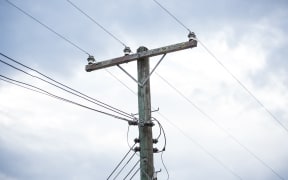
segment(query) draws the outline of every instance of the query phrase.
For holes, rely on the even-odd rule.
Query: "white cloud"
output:
[[[105,179],[128,149],[126,139],[127,123],[38,94],[1,82],[0,95],[0,157],[5,160],[0,163],[0,179],[14,177],[20,179]],[[230,133],[283,177],[287,178],[287,153],[288,147],[285,141],[287,134],[267,113],[264,109],[251,98],[200,45],[196,48],[167,55],[156,71],[171,83],[211,117],[222,127]],[[153,113],[161,122],[165,128],[168,142],[164,160],[170,173],[170,179],[236,179],[230,172],[219,164],[209,153],[245,179],[278,179],[274,174],[214,124],[160,79],[157,75],[153,73],[151,81],[152,105],[179,127],[186,132],[186,137],[159,114]],[[204,29],[196,34],[230,71],[242,82],[288,127],[286,107],[287,107],[287,89],[285,71],[279,73],[271,70],[270,65],[276,65],[271,57],[286,44],[286,33],[282,21],[286,15],[284,12],[275,15],[274,11],[262,17],[262,9],[256,12],[252,20],[235,12],[223,18],[214,4],[213,13],[205,11],[206,17],[196,16],[199,21],[210,20],[196,25],[195,29]],[[11,35],[6,37],[13,46],[5,46],[3,52],[7,51],[32,66],[81,91],[130,113],[137,113],[137,97],[103,70],[88,73],[84,71],[87,57],[58,39],[55,46],[49,42],[54,40],[53,34],[44,34],[44,30],[31,22],[20,31],[12,31],[24,39],[16,40]],[[151,48],[187,40],[186,34],[182,35],[165,13],[161,14],[154,5],[145,1],[107,2],[107,5],[94,7],[97,2],[82,2],[84,8],[122,39],[134,50],[141,44]],[[36,8],[27,3],[25,7],[44,18],[46,22],[62,32],[66,32],[79,45],[91,50],[97,61],[108,59],[122,54],[122,47],[98,28],[67,5],[63,4],[57,8],[57,14],[64,16],[55,21],[55,16],[48,16],[55,4],[46,3],[44,11],[40,1]],[[13,78],[34,84],[44,89],[84,104],[98,108],[97,106],[58,90],[38,81],[14,73]],[[137,84],[116,67],[108,69],[136,92]],[[167,178],[159,154],[155,154],[155,170],[162,169],[158,179]],[[167,3],[168,7],[180,4],[185,8],[197,7],[199,11],[204,11],[192,1],[186,2],[173,2]],[[123,65],[136,78],[136,62]],[[130,128],[129,143],[137,136],[137,127]],[[8,11],[16,17],[22,17],[19,26],[28,22],[16,11]],[[43,39],[35,35],[36,39],[29,38],[36,30],[43,35]],[[183,20],[191,19],[191,15],[182,9]],[[160,57],[151,58],[151,68],[152,68]],[[162,138],[156,147],[161,148],[163,144]],[[159,133],[156,125],[154,131],[155,136]],[[234,6],[244,6],[239,1]],[[70,27],[69,32],[64,31],[66,27]],[[14,18],[14,28],[18,26]],[[146,22],[148,18],[156,21]],[[27,38],[23,38],[21,34],[26,34]],[[175,12],[181,11],[176,6]],[[28,43],[23,48],[23,41]],[[217,22],[213,16],[220,18]],[[3,32],[3,36],[10,34]],[[66,24],[61,21],[67,20]],[[255,19],[260,20],[252,23]],[[216,22],[220,23],[213,27]]]

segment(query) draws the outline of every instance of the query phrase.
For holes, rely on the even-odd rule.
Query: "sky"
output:
[[[198,47],[168,54],[150,78],[152,108],[160,110],[151,114],[162,124],[167,140],[166,150],[163,154],[163,165],[160,153],[154,154],[154,167],[159,179],[207,180],[212,179],[230,180],[234,179],[257,180],[269,180],[288,179],[288,65],[286,48],[288,44],[288,2],[284,0],[222,0],[216,1],[200,0],[157,0],[197,36],[199,40]],[[138,135],[138,127],[128,127],[127,122],[43,95],[0,80],[0,180],[58,180],[63,179],[78,180],[106,179],[123,157]],[[45,1],[41,0],[9,0],[77,46],[72,45],[44,27],[9,4],[6,0],[1,0],[0,5],[0,33],[1,39],[0,52],[36,70],[81,92],[131,114],[138,114],[137,84],[116,66],[91,72],[84,71],[88,56],[85,52],[93,55],[98,62],[122,56],[124,46],[104,31],[64,0]],[[187,41],[188,31],[171,17],[152,0],[104,0],[73,0],[82,10],[94,19],[134,52],[141,46],[151,49]],[[57,95],[99,110],[107,111],[102,108],[16,70],[0,62],[0,75],[31,84]],[[137,62],[131,62],[122,66],[133,76],[137,78]],[[139,158],[137,153],[117,179],[123,179]],[[37,74],[18,65],[1,56],[1,60],[14,65],[36,76]],[[162,149],[164,145],[164,137],[163,132],[154,147]],[[151,70],[161,57],[157,56],[149,59]],[[153,136],[157,137],[160,132],[156,124],[153,128]],[[133,179],[140,179],[138,173]],[[166,165],[169,176],[165,170]]]

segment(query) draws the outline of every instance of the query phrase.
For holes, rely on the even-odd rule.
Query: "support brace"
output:
[[[142,81],[144,82],[140,82],[138,81],[130,74],[122,67],[118,64],[116,65],[126,74],[134,81],[140,86],[143,87],[150,78],[150,77],[156,69],[158,66],[162,61],[166,55],[166,54],[167,53],[163,54],[161,58],[152,70],[147,78]]]

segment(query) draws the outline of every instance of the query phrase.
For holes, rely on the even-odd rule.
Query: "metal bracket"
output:
[[[162,56],[155,66],[152,70],[147,78],[142,81],[144,82],[140,82],[138,81],[130,74],[122,67],[118,64],[116,65],[126,74],[141,87],[143,87],[147,82],[150,78],[153,73],[162,61],[166,55],[166,53],[162,55]]]
[[[150,113],[157,112],[160,110],[159,106],[158,108],[151,111],[152,112]],[[136,114],[131,113],[132,116],[135,116],[139,114],[140,113],[134,113]],[[132,122],[134,122],[133,120]]]

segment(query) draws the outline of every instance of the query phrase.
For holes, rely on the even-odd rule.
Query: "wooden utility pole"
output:
[[[189,41],[154,49],[149,50],[145,47],[138,48],[137,53],[131,54],[129,55],[127,52],[127,47],[124,49],[125,55],[120,57],[100,62],[95,62],[94,56],[89,56],[88,60],[88,64],[85,68],[87,72],[109,67],[117,65],[122,69],[119,65],[125,63],[137,60],[138,78],[137,85],[138,83],[138,102],[139,120],[138,124],[139,132],[139,141],[140,147],[138,148],[140,151],[140,174],[141,180],[153,180],[154,169],[153,154],[153,143],[152,128],[153,124],[151,120],[151,106],[150,83],[150,79],[149,81],[151,75],[149,65],[149,57],[160,55],[165,55],[168,53],[195,47],[197,46],[197,42],[195,39],[195,34],[190,32],[188,36],[189,37]]]
[[[149,76],[150,72],[149,63],[149,57],[145,57],[137,59],[138,78],[138,82],[144,82],[148,77],[148,80],[142,86],[138,84],[138,99],[139,121],[139,137],[140,143],[139,141],[140,147],[140,170],[141,168],[140,174],[141,180],[148,180],[148,177],[153,177],[154,170],[153,155],[153,143],[152,138],[153,140],[152,132],[151,109],[150,83]],[[139,53],[149,50],[145,47],[141,47],[136,51]]]

